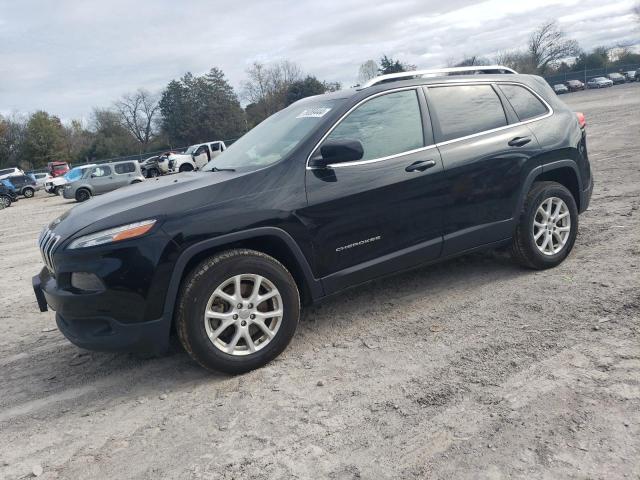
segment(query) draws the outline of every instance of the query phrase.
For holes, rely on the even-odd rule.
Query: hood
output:
[[[159,177],[136,184],[127,186],[106,194],[97,196],[72,208],[48,226],[64,239],[80,231],[88,233],[104,229],[151,218],[164,218],[224,201],[237,194],[239,190],[231,185],[235,179],[248,174],[232,172],[189,172],[176,175]]]

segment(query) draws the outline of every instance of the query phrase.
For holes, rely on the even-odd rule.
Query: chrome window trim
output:
[[[417,152],[430,149],[435,148],[435,144],[387,156],[373,159],[339,163],[340,164],[329,164],[325,167],[310,167],[309,164],[311,157],[316,150],[342,121],[351,113],[361,105],[373,99],[384,95],[401,91],[414,90],[417,98],[417,91],[422,85],[413,85],[415,86],[402,87],[383,91],[367,97],[358,102],[339,118],[334,124],[316,144],[308,156],[306,162],[306,170],[314,170],[328,168],[339,168],[351,166],[368,164],[382,161]],[[416,99],[419,106],[419,99]]]
[[[514,127],[523,125],[544,119],[553,115],[554,111],[550,104],[536,92],[528,86],[518,82],[512,81],[485,81],[483,82],[468,82],[426,85],[427,88],[436,87],[478,85],[482,84],[487,85],[495,84],[499,86],[501,84],[509,84],[523,87],[534,95],[539,100],[540,100],[547,109],[547,113],[522,121],[491,129],[437,143],[436,146],[445,146],[456,142],[463,141],[483,135],[493,133]]]
[[[452,82],[404,87],[376,93],[360,101],[339,118],[327,133],[316,144],[307,158],[306,165],[306,170],[311,170],[324,169],[319,167],[310,167],[309,163],[311,156],[322,143],[343,120],[347,116],[354,110],[367,101],[382,95],[398,91],[411,90],[416,90],[424,87],[428,88],[437,87],[479,85],[491,85],[510,84],[520,86],[532,93],[536,98],[540,100],[547,109],[547,113],[533,118],[465,136],[452,139],[416,149],[374,159],[364,160],[334,164],[330,164],[323,168],[337,168],[362,165],[373,163],[395,158],[406,155],[423,151],[488,134],[518,126],[529,124],[549,117],[553,115],[554,111],[549,103],[530,87],[522,83],[514,81],[478,80],[465,80],[458,82]]]

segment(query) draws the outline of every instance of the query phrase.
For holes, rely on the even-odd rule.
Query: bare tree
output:
[[[360,83],[364,83],[373,78],[377,76],[379,67],[374,60],[368,60],[359,66],[359,71],[358,76],[358,80]]]
[[[286,96],[289,86],[298,81],[302,80],[303,74],[301,68],[293,62],[285,60],[268,65],[256,62],[246,71],[248,80],[243,83],[243,97],[257,108],[260,114],[265,118],[286,106]]]
[[[465,55],[461,61],[455,62],[450,66],[457,67],[475,66],[482,65],[487,65],[491,63],[488,59],[476,55],[468,56]]]
[[[537,28],[530,36],[528,47],[528,51],[540,74],[544,74],[548,68],[561,60],[579,54],[579,44],[574,40],[566,38],[566,34],[560,29],[556,21],[548,21]]]
[[[155,135],[155,124],[159,116],[159,99],[157,95],[152,94],[144,89],[140,89],[135,92],[123,95],[119,101],[115,102],[115,106],[121,123],[133,136],[136,140],[144,146],[148,145]]]
[[[528,51],[520,50],[511,50],[509,51],[503,51],[498,53],[494,59],[494,63],[511,68],[520,73],[532,74],[537,72],[537,66],[532,56]]]

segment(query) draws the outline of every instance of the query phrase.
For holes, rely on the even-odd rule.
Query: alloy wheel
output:
[[[262,349],[271,342],[278,332],[283,319],[283,302],[280,293],[276,287],[268,278],[255,274],[241,274],[229,278],[217,287],[209,298],[204,315],[204,324],[207,335],[214,346],[223,352],[235,356],[240,356],[252,354]]]
[[[11,202],[10,201],[7,197],[3,196],[1,197],[0,198],[0,209],[3,209],[9,207]]]
[[[554,255],[560,252],[566,244],[569,238],[571,231],[571,218],[569,209],[565,202],[560,198],[556,197],[545,198],[536,211],[533,222],[533,233],[534,241],[539,251],[545,255]]]

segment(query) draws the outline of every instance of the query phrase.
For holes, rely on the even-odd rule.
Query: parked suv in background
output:
[[[79,202],[83,202],[89,199],[94,195],[106,193],[127,185],[138,183],[144,181],[144,177],[141,172],[139,162],[133,160],[121,162],[100,164],[84,170],[81,178],[66,184],[63,190],[63,197],[69,199],[75,199]]]
[[[114,192],[69,210],[44,228],[39,242],[46,267],[32,280],[40,309],[54,308],[59,329],[74,343],[87,349],[165,350],[173,328],[191,357],[207,368],[238,374],[262,366],[282,352],[294,334],[302,307],[353,286],[403,270],[487,248],[509,246],[515,260],[530,269],[557,267],[573,248],[578,230],[578,215],[588,208],[593,185],[587,153],[584,115],[572,112],[541,77],[511,74],[460,75],[459,69],[420,71],[377,77],[361,87],[303,99],[280,111],[246,134],[202,170],[147,182],[132,190]],[[424,77],[453,72],[455,76]]]
[[[614,85],[613,81],[607,78],[603,77],[594,77],[596,78],[589,79],[586,84],[588,89],[597,88],[603,88],[610,87]]]
[[[10,182],[6,182],[4,179],[0,179],[0,210],[9,207],[14,202],[18,201],[18,197],[16,192]]]
[[[40,188],[36,185],[36,181],[29,176],[23,174],[21,175],[15,175],[5,178],[4,180],[11,183],[18,195],[24,196],[26,198],[34,197],[36,190]]]
[[[607,78],[612,81],[614,85],[618,84],[622,84],[626,83],[626,79],[625,78],[622,74],[618,73],[611,73],[606,75]]]

